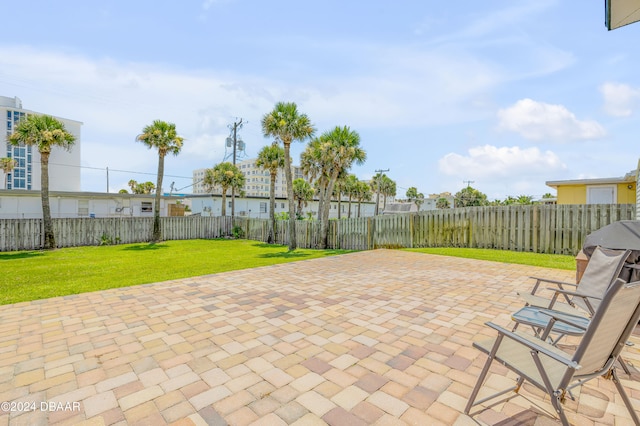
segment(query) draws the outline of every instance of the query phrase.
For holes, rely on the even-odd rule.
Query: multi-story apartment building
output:
[[[268,198],[270,189],[270,172],[256,166],[256,159],[249,159],[235,164],[245,176],[245,185],[243,189],[247,197],[263,197]],[[221,193],[221,188],[216,188],[212,191],[207,191],[203,183],[206,169],[197,169],[193,171],[193,193],[196,194],[212,193],[217,194]],[[276,179],[275,190],[276,198],[287,198],[287,188],[284,169],[279,169]],[[293,179],[304,177],[300,167],[292,165]]]
[[[42,114],[32,111],[23,109],[21,100],[16,97],[12,98],[0,96],[0,131],[2,142],[0,142],[0,157],[9,157],[14,159],[16,163],[15,168],[5,176],[4,170],[0,169],[0,188],[4,189],[25,190],[41,190],[41,178],[40,155],[36,147],[28,146],[13,146],[5,139],[11,135],[21,119],[30,114]],[[52,149],[49,160],[49,188],[53,191],[80,191],[81,141],[81,122],[62,118],[55,117],[64,124],[67,131],[75,136],[76,140],[71,149],[67,151],[61,148]]]

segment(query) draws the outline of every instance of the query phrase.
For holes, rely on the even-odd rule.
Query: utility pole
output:
[[[467,184],[467,188],[468,188],[471,186],[469,185],[476,182],[474,181],[467,180],[462,182]]]
[[[382,173],[387,172],[391,169],[383,169],[385,170],[379,169],[381,170],[375,170],[376,174],[377,172],[376,199],[375,211],[374,215],[377,216],[379,213],[379,202],[380,190],[380,186],[382,175]]]
[[[233,133],[233,150],[232,163],[235,167],[236,164],[237,148],[237,130],[241,129],[243,124],[243,119],[241,118],[240,120],[235,122],[231,125]],[[235,219],[235,187],[232,187],[231,209],[232,223]]]
[[[107,185],[106,192],[109,193],[109,170],[107,166],[106,169],[106,181]]]

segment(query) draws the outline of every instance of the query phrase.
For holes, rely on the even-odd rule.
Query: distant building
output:
[[[185,203],[191,207],[191,214],[206,216],[221,216],[222,207],[222,198],[220,194],[194,194],[185,196]],[[260,218],[265,219],[269,218],[269,199],[264,197],[248,196],[236,198],[235,202],[236,216],[250,218]],[[313,219],[317,219],[318,205],[318,199],[308,202],[307,206],[302,208],[302,213],[305,218],[310,215]],[[374,215],[375,207],[375,203],[371,202],[362,202],[360,208],[360,217],[369,217]],[[288,202],[286,197],[277,197],[275,205],[275,215],[288,212]],[[329,216],[331,219],[338,218],[338,201],[332,201]],[[341,201],[340,206],[342,219],[346,219],[348,215],[348,202]],[[357,218],[358,204],[352,201],[351,212],[351,218]],[[231,197],[227,195],[226,202],[226,213],[229,217],[231,210]]]
[[[49,190],[54,191],[80,191],[81,187],[80,179],[81,153],[81,122],[73,120],[55,117],[64,124],[67,131],[75,136],[76,140],[70,151],[59,148],[52,149],[49,160]],[[26,146],[14,146],[6,142],[0,144],[0,157],[10,157],[17,161],[17,166],[6,176],[0,168],[0,188],[11,190],[32,190],[39,191],[41,187],[41,178],[40,155],[36,147]],[[43,114],[23,109],[21,100],[16,97],[12,98],[0,96],[0,132],[3,140],[12,134],[21,119],[30,114]]]
[[[246,181],[243,190],[247,197],[270,197],[270,175],[269,171],[256,166],[257,159],[250,159],[236,163],[236,165],[244,175]],[[208,193],[221,194],[221,188],[216,188],[211,192],[208,191],[203,183],[206,169],[197,169],[193,171],[193,194],[204,194]],[[276,197],[282,198],[286,198],[287,194],[287,188],[284,169],[279,169],[276,177],[275,190]],[[301,168],[297,166],[292,166],[292,180],[299,178],[304,178]]]
[[[154,217],[155,194],[144,194],[81,192],[50,191],[49,196],[52,218],[85,218]],[[0,190],[0,219],[37,219],[42,218],[42,209],[40,191],[30,190]],[[168,197],[162,196],[161,200],[160,217],[182,215],[187,200],[178,196]]]
[[[557,204],[634,204],[636,201],[636,189],[637,171],[633,170],[621,177],[603,178],[570,180],[554,181],[547,181],[546,185],[557,190]]]

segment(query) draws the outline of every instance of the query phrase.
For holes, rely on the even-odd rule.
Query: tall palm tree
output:
[[[326,132],[309,143],[304,158],[310,163],[316,162],[314,166],[309,168],[314,170],[321,184],[320,188],[320,204],[319,208],[320,214],[320,248],[326,248],[328,241],[328,230],[331,199],[336,184],[339,180],[354,163],[363,164],[366,158],[366,153],[360,146],[360,137],[358,133],[347,126],[338,126],[331,130]]]
[[[269,211],[270,225],[268,239],[268,243],[271,244],[275,241],[275,187],[278,170],[285,168],[285,156],[284,149],[276,143],[264,147],[259,151],[256,166],[268,171],[270,174],[270,213]]]
[[[211,169],[206,169],[203,182],[207,189],[211,192],[216,185],[222,188],[222,202],[221,215],[226,217],[226,195],[228,190],[231,189],[239,190],[245,185],[245,176],[237,167],[230,162],[223,162],[218,164]]]
[[[9,136],[8,141],[13,145],[27,145],[36,146],[40,154],[41,160],[41,195],[43,215],[44,233],[44,249],[52,249],[56,246],[50,209],[49,196],[49,182],[48,167],[50,154],[53,147],[59,147],[70,150],[75,140],[75,136],[67,131],[63,123],[52,116],[32,114],[21,120],[14,130],[13,134]]]
[[[144,127],[141,134],[136,137],[136,141],[142,142],[150,149],[158,149],[158,167],[156,189],[154,215],[154,220],[152,242],[159,242],[162,238],[160,223],[160,206],[164,168],[164,157],[168,154],[178,155],[182,148],[184,139],[177,135],[175,124],[166,122],[159,120],[155,120],[152,124]]]
[[[297,249],[297,243],[295,233],[295,207],[293,201],[293,188],[291,168],[290,146],[293,141],[303,141],[308,138],[313,136],[315,129],[306,114],[300,114],[295,103],[278,102],[272,111],[264,115],[261,121],[262,130],[265,137],[273,137],[278,141],[282,141],[284,146],[285,158],[285,175],[287,187],[287,193],[289,212],[289,251]]]
[[[7,189],[8,183],[8,174],[11,173],[17,164],[16,160],[12,159],[14,158],[5,157],[4,158],[0,158],[0,169],[2,169],[4,173],[5,177],[5,189]]]
[[[301,178],[296,178],[293,182],[294,199],[295,199],[297,206],[296,214],[297,218],[301,218],[303,205],[307,206],[308,202],[312,200],[315,193],[315,191],[311,185],[305,180]]]

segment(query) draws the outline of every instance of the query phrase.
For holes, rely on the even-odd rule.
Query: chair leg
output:
[[[564,412],[562,405],[562,396],[561,392],[554,392],[551,396],[551,402],[563,425],[565,426],[569,426],[570,424]]]
[[[620,382],[615,368],[611,368],[611,377],[617,389],[623,400],[625,405],[629,412],[633,420],[636,425],[640,426],[640,419],[636,413],[634,408],[624,388]]]
[[[467,404],[463,412],[468,415],[470,411],[474,404],[474,402],[477,397],[479,391],[487,375],[492,362],[493,358],[492,354],[489,354],[482,371],[478,378],[477,382],[470,396]]]

